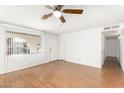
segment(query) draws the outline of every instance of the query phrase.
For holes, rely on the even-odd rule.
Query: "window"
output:
[[[41,41],[41,37],[40,36],[28,34],[15,32],[7,32],[7,42],[6,40],[7,44],[7,55],[22,54],[32,54],[41,52],[41,43],[40,45]]]

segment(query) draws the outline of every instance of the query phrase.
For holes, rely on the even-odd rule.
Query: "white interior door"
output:
[[[53,61],[57,59],[57,55],[59,55],[57,53],[58,49],[57,40],[55,35],[51,35],[50,38],[50,42],[51,40],[49,49],[50,57],[50,61]]]

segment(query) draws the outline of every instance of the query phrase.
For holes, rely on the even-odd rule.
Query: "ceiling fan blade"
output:
[[[65,23],[66,22],[64,17],[62,16],[58,18],[60,19],[62,23]]]
[[[65,5],[56,5],[61,8]]]
[[[50,5],[46,5],[46,8],[50,9],[55,10],[54,6]]]
[[[64,13],[75,14],[82,14],[83,10],[79,9],[64,9],[63,11]]]
[[[55,5],[55,10],[61,10],[62,9],[64,5]]]
[[[45,15],[41,18],[44,19],[49,19],[47,18],[53,15],[53,13],[49,13],[51,14]]]

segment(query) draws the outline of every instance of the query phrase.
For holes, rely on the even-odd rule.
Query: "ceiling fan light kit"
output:
[[[55,10],[53,13],[54,16],[57,17],[61,17],[62,15],[61,11]]]

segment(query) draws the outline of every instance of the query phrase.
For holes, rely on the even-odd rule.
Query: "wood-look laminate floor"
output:
[[[87,66],[77,64],[68,62],[60,61],[53,61],[55,62],[51,62],[37,66],[22,70],[10,73],[3,75],[0,76],[0,87],[19,87],[23,88],[23,87],[27,88],[38,87],[45,87],[49,88],[50,87],[54,88],[61,87],[73,87],[77,88],[80,87],[84,88],[99,87],[124,87],[124,74],[117,63],[109,62],[104,64],[103,68],[102,70],[95,68]]]

